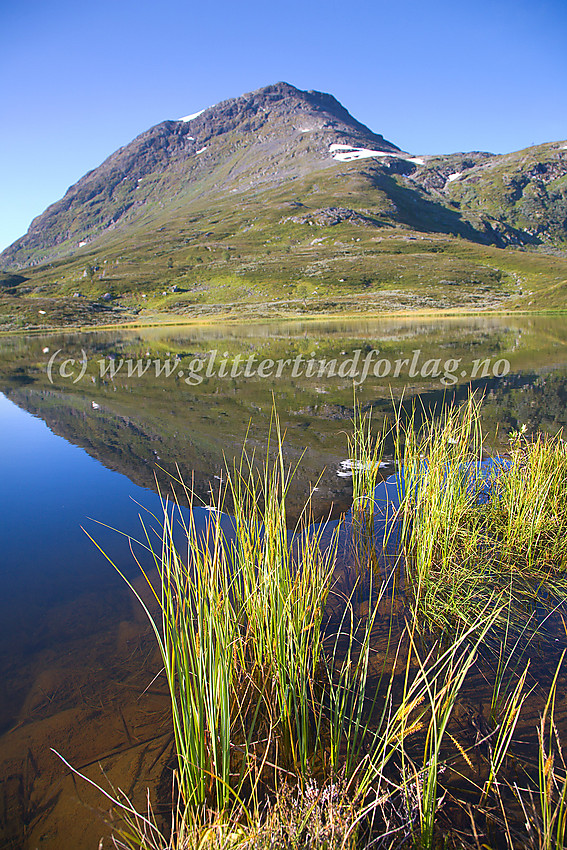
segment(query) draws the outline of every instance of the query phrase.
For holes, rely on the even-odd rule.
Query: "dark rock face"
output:
[[[312,91],[301,91],[287,83],[281,82],[247,94],[235,99],[228,100],[206,110],[190,122],[192,128],[199,132],[203,140],[238,129],[248,133],[262,130],[270,122],[280,122],[285,125],[288,119],[314,120],[319,129],[335,130],[352,138],[353,134],[359,134],[360,140],[376,145],[379,150],[396,152],[400,149],[388,142],[352,117],[344,107],[330,94]],[[279,128],[275,127],[270,131],[277,134]]]

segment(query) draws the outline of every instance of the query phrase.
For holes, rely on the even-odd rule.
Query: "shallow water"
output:
[[[391,410],[392,399],[420,397],[426,405],[438,404],[446,397],[465,398],[470,384],[486,393],[484,418],[493,450],[505,445],[507,432],[522,425],[555,432],[567,421],[567,320],[561,317],[477,319],[278,323],[261,326],[218,326],[7,338],[0,339],[0,544],[3,591],[0,600],[0,771],[4,780],[0,808],[5,847],[93,847],[107,831],[92,808],[104,805],[93,790],[75,784],[49,747],[53,747],[91,776],[100,778],[99,761],[113,781],[140,795],[147,784],[167,786],[170,774],[171,739],[168,723],[168,697],[160,680],[153,681],[159,667],[152,636],[121,578],[84,533],[82,525],[132,578],[138,573],[127,540],[105,525],[140,538],[140,515],[155,526],[147,511],[161,513],[155,478],[167,494],[178,469],[207,505],[216,496],[225,460],[238,455],[247,434],[249,448],[264,454],[273,398],[286,433],[286,459],[298,467],[290,498],[290,525],[294,524],[311,492],[315,520],[337,515],[350,507],[350,479],[345,475],[346,437],[353,410],[353,387],[350,375],[294,375],[285,367],[280,377],[218,375],[219,361],[241,358],[344,360],[379,350],[382,378],[369,373],[356,392],[361,404],[374,406],[376,423]],[[110,378],[107,365],[129,360],[173,361],[179,355],[180,362],[172,376],[156,375],[153,364],[141,378],[120,369]],[[216,372],[197,385],[178,376],[192,361],[217,349]],[[472,377],[475,361],[488,360],[488,375]],[[457,383],[442,383],[445,363],[458,361],[449,371]],[[509,362],[509,371],[499,377],[492,374],[497,361]],[[397,361],[407,361],[398,378],[391,377]],[[86,373],[76,381],[85,352]],[[46,369],[52,357],[51,381]]]

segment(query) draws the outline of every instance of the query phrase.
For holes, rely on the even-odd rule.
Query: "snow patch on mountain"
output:
[[[205,108],[197,112],[178,119],[177,118],[178,121],[186,123],[191,121],[199,116],[204,112],[205,112],[208,107]]]
[[[450,174],[447,178],[447,182],[452,182],[456,180],[462,176],[462,172],[457,172]]]
[[[395,158],[422,165],[424,164],[424,160],[419,157],[413,157],[398,153],[379,151],[363,148],[358,148],[348,145],[335,143],[330,145],[330,151],[334,159],[341,162],[347,162],[370,158]]]

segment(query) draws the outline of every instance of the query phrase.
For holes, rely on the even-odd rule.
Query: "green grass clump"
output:
[[[539,571],[548,571],[550,576],[564,573],[567,562],[567,447],[560,435],[554,437],[539,435],[531,441],[520,432],[512,437],[510,450],[511,466],[508,474],[499,481],[494,503],[494,521],[497,533],[503,542],[503,555],[511,562]]]
[[[415,414],[404,424],[399,416],[393,429],[397,460],[400,468],[401,492],[400,516],[405,586],[415,614],[423,628],[449,633],[457,624],[470,628],[491,597],[503,605],[502,630],[535,630],[544,607],[548,612],[567,590],[567,453],[561,437],[537,437],[533,440],[513,434],[507,456],[499,461],[487,481],[478,472],[483,456],[483,436],[480,424],[480,403],[472,395],[464,405],[446,408],[439,418],[426,418],[423,427],[415,426]]]

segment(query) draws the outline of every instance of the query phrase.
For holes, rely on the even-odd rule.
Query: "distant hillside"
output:
[[[496,244],[535,245],[549,245],[565,243],[567,239],[567,143],[560,142],[539,145],[514,153],[499,156],[481,155],[457,155],[429,158],[425,168],[417,170],[412,177],[416,184],[430,193],[442,197],[447,204],[460,211],[470,221],[483,228],[486,235]]]

